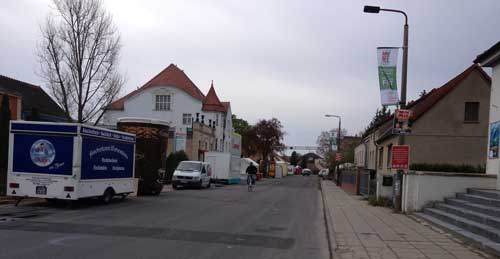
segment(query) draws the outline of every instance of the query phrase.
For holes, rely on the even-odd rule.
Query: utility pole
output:
[[[334,117],[339,119],[338,129],[337,136],[337,149],[336,153],[338,153],[340,152],[341,136],[341,117],[337,115],[327,114],[326,113],[325,117]],[[337,162],[335,158],[336,169],[337,181],[337,185],[340,185],[341,183],[341,179],[338,160]]]
[[[408,53],[408,37],[409,31],[408,18],[406,13],[400,10],[392,9],[384,9],[377,6],[364,6],[364,13],[379,13],[380,11],[393,12],[399,13],[404,15],[405,21],[404,25],[403,46],[402,70],[401,87],[401,94],[399,106],[400,109],[406,109],[407,80]],[[394,184],[398,184],[398,188],[395,188],[396,191],[395,196],[395,211],[402,211],[402,178],[404,171],[399,169],[396,174],[396,178]],[[398,140],[398,145],[405,145],[405,135],[400,133]]]

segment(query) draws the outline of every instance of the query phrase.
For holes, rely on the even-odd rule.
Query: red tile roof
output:
[[[225,111],[227,112],[229,110],[230,106],[230,102],[221,102],[224,107],[225,107]]]
[[[491,84],[491,79],[484,71],[481,67],[476,64],[474,64],[457,76],[449,81],[439,88],[435,88],[420,98],[415,101],[408,103],[407,108],[413,111],[412,117],[412,121],[415,121],[453,90],[465,79],[474,71],[478,71],[484,80]]]
[[[216,93],[212,82],[210,89],[206,96],[203,100],[203,104],[202,109],[204,111],[227,112],[226,106],[222,104],[219,99]]]
[[[151,87],[160,86],[171,86],[176,88],[185,92],[197,100],[204,101],[204,95],[185,73],[174,64],[170,64],[170,65],[154,77],[144,85],[138,89],[113,102],[108,106],[108,110],[123,110],[125,101],[130,98]]]

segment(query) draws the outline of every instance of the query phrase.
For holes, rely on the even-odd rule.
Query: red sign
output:
[[[401,169],[405,170],[409,169],[409,161],[410,149],[408,145],[403,145],[399,146],[393,146],[392,148],[392,152],[391,165],[392,169]]]
[[[343,158],[341,153],[336,153],[335,160],[336,161],[341,161]]]
[[[398,121],[402,121],[404,122],[408,121],[411,115],[411,110],[407,110],[397,109],[395,112],[395,116]]]

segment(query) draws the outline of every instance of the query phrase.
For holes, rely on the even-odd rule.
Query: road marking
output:
[[[59,246],[66,246],[68,245],[63,243],[66,241],[80,239],[81,239],[85,236],[81,235],[68,235],[62,237],[48,240],[48,242],[50,245]]]

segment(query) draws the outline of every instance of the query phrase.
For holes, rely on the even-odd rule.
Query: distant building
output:
[[[409,103],[406,107],[412,111],[411,123],[412,133],[405,138],[405,144],[410,145],[410,165],[423,163],[432,164],[444,164],[484,166],[486,162],[486,148],[488,137],[488,117],[490,102],[491,78],[477,65],[473,65],[442,86],[430,91],[417,100]],[[356,149],[355,157],[356,165],[361,169],[369,172],[376,170],[377,196],[392,196],[393,183],[391,179],[396,170],[391,169],[391,151],[393,146],[398,144],[398,136],[392,133],[393,116],[390,117],[369,130],[363,141]]]
[[[15,119],[58,122],[68,121],[67,117],[64,111],[41,87],[0,75],[0,97],[6,94],[9,98],[11,114],[11,119]]]
[[[180,150],[187,150],[188,136],[192,135],[194,130],[193,123],[197,121],[209,127],[214,129],[214,139],[206,142],[208,147],[202,146],[201,150],[214,150],[228,153],[231,149],[233,132],[231,106],[229,102],[221,102],[216,93],[213,82],[206,96],[205,96],[186,74],[174,64],[171,64],[141,87],[110,104],[103,116],[102,123],[106,126],[114,126],[120,118],[128,118],[132,117],[162,120],[169,123],[173,141],[169,141],[169,153]],[[190,149],[189,153],[194,152],[198,152]]]
[[[492,67],[491,100],[491,105],[487,106],[489,111],[489,125],[488,144],[484,146],[487,148],[487,154],[486,158],[487,163],[486,172],[489,174],[494,174],[498,175],[500,170],[499,147],[500,116],[500,115],[500,41],[478,56],[473,62],[485,67]],[[500,176],[499,181],[497,189],[500,189]]]
[[[298,164],[299,165],[303,168],[307,168],[316,173],[321,169],[319,166],[318,160],[322,160],[325,158],[315,153],[311,152],[305,154],[300,157]]]

